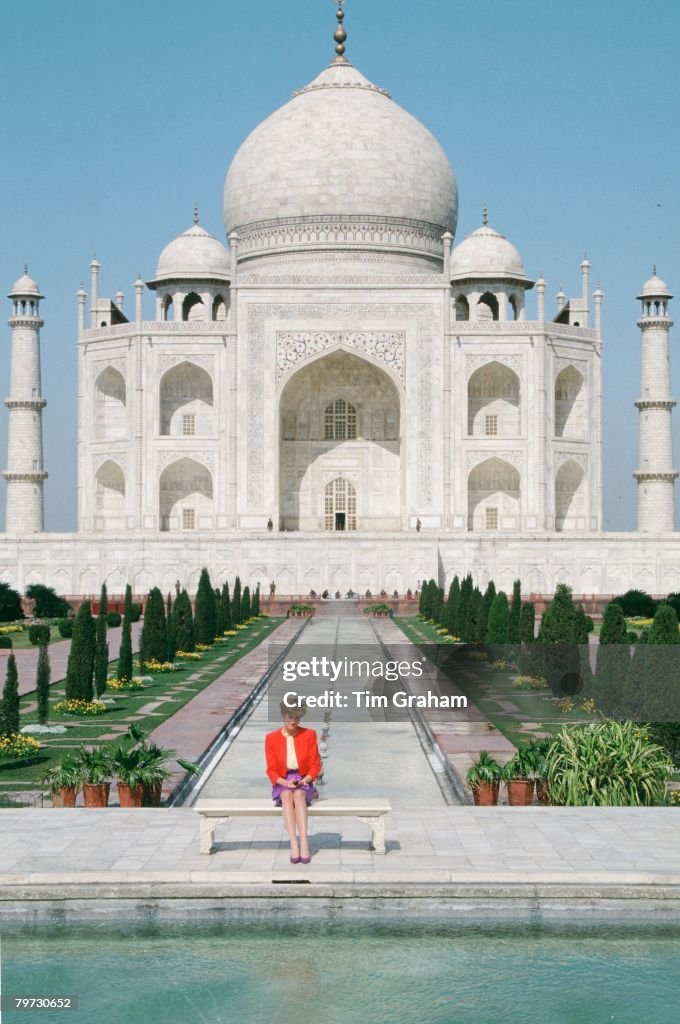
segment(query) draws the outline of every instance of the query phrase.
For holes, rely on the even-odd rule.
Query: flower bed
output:
[[[136,691],[145,689],[145,683],[143,679],[139,677],[133,677],[132,679],[128,678],[121,679],[113,678],[107,680],[107,689],[114,691]]]
[[[145,662],[144,667],[154,673],[165,673],[177,671],[180,666],[178,666],[172,662],[159,662],[154,659]]]
[[[541,677],[526,675],[522,675],[515,677],[512,682],[514,688],[528,690],[537,690],[547,688],[547,682],[545,678]]]
[[[90,702],[78,699],[60,701],[53,706],[54,714],[61,715],[84,717],[92,717],[100,715],[106,712],[107,706],[103,701],[97,700]]]
[[[201,660],[202,656],[199,652],[194,652],[176,651],[176,657],[185,660]]]
[[[24,632],[24,628],[22,625],[14,624],[10,624],[8,625],[0,626],[0,635],[3,635],[15,633],[20,633]]]
[[[13,760],[35,756],[40,750],[40,745],[39,741],[30,736],[29,737],[20,733],[7,736],[0,737],[0,761]]]
[[[196,651],[201,652],[205,652],[211,650],[212,646],[211,644],[205,644],[196,642],[195,648],[196,646]]]
[[[491,670],[498,671],[517,671],[517,666],[514,662],[503,660],[496,660],[490,664]]]

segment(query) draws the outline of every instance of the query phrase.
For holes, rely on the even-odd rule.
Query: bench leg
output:
[[[376,854],[385,855],[386,851],[386,837],[384,816],[378,817],[361,817],[358,819],[368,825],[370,837],[370,845]]]
[[[229,820],[228,817],[211,817],[201,816],[200,825],[200,854],[211,854],[213,850],[215,833],[217,825],[222,824]]]
[[[216,827],[216,823],[215,819],[202,817],[200,821],[200,854],[210,854],[213,852],[214,838]]]

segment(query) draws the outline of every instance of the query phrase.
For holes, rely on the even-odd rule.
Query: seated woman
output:
[[[311,859],[308,843],[307,824],[308,820],[307,809],[317,794],[314,783],[321,771],[321,764],[315,730],[300,726],[300,721],[307,709],[304,703],[297,707],[289,707],[283,702],[279,705],[284,726],[267,734],[265,739],[266,773],[272,783],[272,798],[277,806],[282,806],[284,822],[291,843],[290,862],[308,864]]]

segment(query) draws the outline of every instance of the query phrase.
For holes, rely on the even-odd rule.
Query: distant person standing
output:
[[[271,599],[275,596],[276,590],[276,585],[274,581],[272,581],[271,580],[269,589],[270,599]]]

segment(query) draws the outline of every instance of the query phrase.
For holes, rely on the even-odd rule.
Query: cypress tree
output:
[[[456,616],[456,610],[460,592],[460,584],[458,576],[456,574],[450,585],[447,599],[445,624],[449,634],[454,635]]]
[[[678,630],[678,619],[675,611],[669,604],[660,604],[654,616],[650,629],[648,643],[653,644],[676,644],[680,643],[680,634]]]
[[[535,606],[533,602],[527,602],[522,605],[520,617],[520,639],[522,643],[533,643],[535,638]]]
[[[240,577],[236,576],[231,604],[231,610],[232,626],[235,627],[241,622],[241,586]]]
[[[141,630],[139,660],[142,667],[150,661],[164,662],[167,654],[167,631],[165,606],[160,588],[154,587],[149,593],[146,603],[142,631]]]
[[[106,619],[108,608],[108,600],[106,584],[102,584],[100,595],[99,609],[96,622],[95,639],[94,686],[94,691],[98,698],[106,691],[109,654],[109,649],[107,641],[107,623]]]
[[[464,639],[466,643],[472,644],[477,643],[482,604],[483,602],[483,596],[479,588],[475,587],[472,592],[469,603],[467,623],[466,623]]]
[[[496,594],[496,589],[493,581],[489,581],[484,594],[480,608],[479,615],[477,635],[477,642],[484,643],[486,639],[486,635],[488,624],[488,619],[491,607]]]
[[[191,603],[187,592],[184,588],[175,600],[173,611],[173,620],[176,651],[191,652],[195,650],[194,623]]]
[[[630,664],[630,655],[625,618],[621,606],[612,602],[607,607],[604,613],[597,651],[595,674],[591,684],[591,693],[595,700],[597,709],[607,715],[616,715],[623,709],[623,691]]]
[[[90,601],[86,600],[81,605],[75,617],[70,651],[69,652],[65,682],[65,694],[67,699],[76,699],[90,702],[93,698],[93,678],[95,647],[95,624],[91,612],[91,606]]]
[[[43,725],[47,723],[49,715],[49,691],[51,670],[48,649],[48,645],[41,645],[39,651],[36,680],[37,711],[39,724]]]
[[[170,663],[174,663],[176,651],[176,647],[175,630],[172,599],[170,593],[168,593],[166,604],[166,648],[164,660]]]
[[[680,658],[678,620],[675,610],[669,604],[660,604],[657,610],[650,628],[649,640],[645,648],[645,668],[644,697],[641,709],[644,718],[653,722],[674,722],[680,720]]]
[[[509,611],[508,622],[508,642],[513,645],[520,642],[521,591],[521,581],[518,579],[514,581],[512,599]]]
[[[444,592],[443,588],[437,587],[434,601],[433,616],[436,625],[440,626],[444,625],[445,603]]]
[[[0,707],[0,735],[11,736],[20,732],[20,703],[18,687],[18,673],[14,654],[10,653],[7,663],[6,675]]]
[[[124,611],[119,654],[117,666],[117,680],[131,679],[133,675],[133,662],[131,628],[132,604],[132,591],[129,583],[125,590]]]
[[[226,581],[222,587],[221,598],[223,621],[223,632],[230,631],[232,627],[231,601],[230,596],[229,586]]]
[[[573,603],[571,588],[565,584],[559,584],[556,589],[554,597],[544,614],[541,631],[541,638],[544,643],[561,644],[570,644],[576,642],[576,610]]]
[[[208,570],[204,567],[201,571],[196,598],[195,606],[194,627],[195,641],[202,644],[209,645],[214,642],[216,621],[215,610],[215,597]]]
[[[221,592],[219,587],[214,589],[215,607],[215,636],[221,638],[223,635],[224,630],[223,613],[221,597]]]
[[[543,653],[544,675],[555,696],[575,695],[578,691],[574,688],[582,673],[581,655],[577,643],[577,614],[573,602],[571,587],[565,584],[558,584],[553,599],[543,615],[540,640],[543,645]]]
[[[538,646],[535,642],[535,606],[533,602],[527,602],[522,605],[520,617],[520,634],[521,648],[518,661],[518,667],[520,672],[527,675],[540,674],[540,670],[534,662],[533,655]]]
[[[473,590],[473,584],[471,575],[469,573],[463,580],[461,584],[459,597],[456,610],[455,635],[463,639],[467,626],[469,615],[470,600]]]
[[[250,590],[247,584],[244,589],[241,601],[241,621],[244,623],[248,621],[251,615],[251,605]]]
[[[494,598],[490,609],[487,627],[486,643],[490,645],[505,645],[508,641],[508,625],[509,611],[507,597],[503,591],[499,591]]]
[[[253,617],[260,617],[260,586],[259,582],[258,582],[253,598],[253,602],[252,606],[251,613]]]

